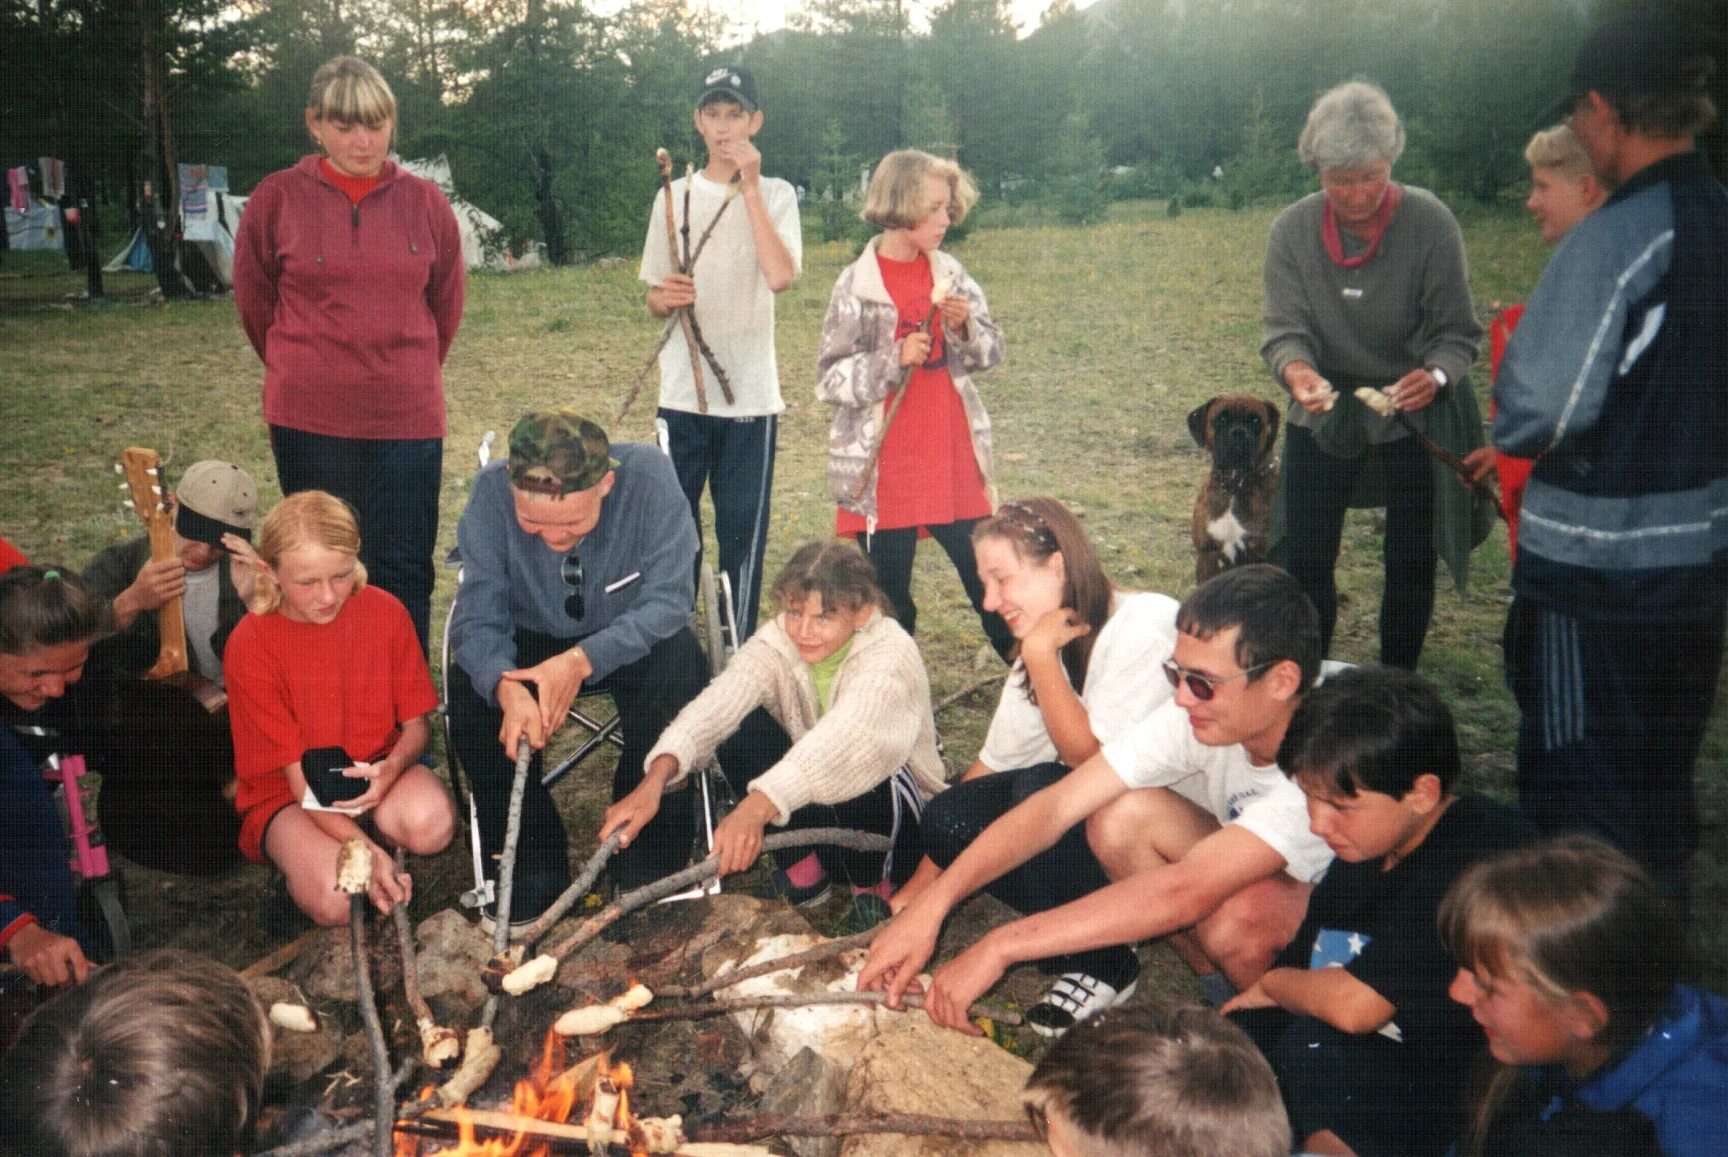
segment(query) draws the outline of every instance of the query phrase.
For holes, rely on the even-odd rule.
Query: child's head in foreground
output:
[[[1278,766],[1300,786],[1308,798],[1310,826],[1342,860],[1360,863],[1395,854],[1401,859],[1422,842],[1440,816],[1462,769],[1453,716],[1434,688],[1418,674],[1394,668],[1365,665],[1333,674],[1305,697],[1290,722],[1278,751]]]
[[[1292,1135],[1271,1067],[1243,1031],[1215,1011],[1200,1006],[1168,1003],[1111,1010],[1082,1022],[1054,1044],[1035,1069],[1022,1096],[1028,1112],[1041,1125],[1054,1157],[1288,1157]]]
[[[1460,968],[1451,990],[1452,999],[1471,1007],[1495,1059],[1508,1066],[1561,1064],[1577,1079],[1595,1070],[1616,1052],[1638,1041],[1660,1017],[1679,979],[1683,946],[1682,929],[1649,873],[1621,852],[1591,837],[1570,836],[1546,841],[1481,861],[1458,878],[1439,909],[1439,931]]]
[[[126,957],[93,973],[85,983],[39,1009],[26,1023],[0,1069],[0,1117],[24,1125],[15,1151],[39,1157],[230,1157],[246,1146],[255,1127],[271,1048],[266,1014],[244,981],[230,968],[172,948]]]

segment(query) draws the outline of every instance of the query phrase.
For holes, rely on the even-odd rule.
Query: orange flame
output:
[[[519,1116],[557,1123],[567,1123],[583,1091],[577,1089],[574,1077],[565,1071],[564,1038],[549,1030],[541,1057],[527,1078],[518,1081],[508,1111]],[[511,1138],[476,1139],[472,1119],[459,1107],[452,1111],[458,1122],[459,1132],[456,1147],[434,1150],[425,1157],[547,1157],[551,1148],[523,1133]],[[397,1139],[396,1157],[420,1157],[420,1139],[403,1136]]]

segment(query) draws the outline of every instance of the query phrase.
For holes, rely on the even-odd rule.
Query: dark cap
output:
[[[512,485],[521,490],[556,498],[595,487],[616,464],[609,456],[609,441],[604,429],[576,410],[530,411],[517,422],[510,435],[508,473]]]
[[[184,539],[220,547],[223,534],[232,533],[250,542],[252,529],[257,523],[258,491],[253,477],[238,466],[218,460],[203,460],[193,464],[185,471],[175,492],[177,503],[175,530]]]
[[[1579,48],[1571,75],[1569,91],[1546,110],[1542,122],[1547,125],[1565,119],[1576,100],[1590,92],[1639,93],[1686,88],[1682,64],[1697,52],[1690,50],[1678,20],[1669,12],[1642,9],[1605,23],[1592,31]]]
[[[735,65],[714,68],[705,75],[700,88],[696,106],[699,110],[717,96],[722,96],[737,102],[748,112],[757,112],[760,106],[755,80],[750,70]]]

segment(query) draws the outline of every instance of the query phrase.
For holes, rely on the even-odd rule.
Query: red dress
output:
[[[367,585],[350,597],[332,623],[321,625],[293,621],[278,613],[247,615],[234,630],[223,656],[234,743],[237,784],[236,806],[243,818],[239,845],[248,858],[263,863],[263,839],[270,821],[282,807],[296,802],[283,769],[314,747],[341,746],[352,758],[370,761],[385,756],[401,735],[401,724],[436,709],[438,700],[413,625],[400,601],[380,588]]]
[[[944,525],[963,520],[987,517],[992,513],[973,447],[967,413],[948,372],[942,324],[932,326],[932,347],[926,362],[913,370],[904,399],[887,434],[876,470],[877,530]],[[933,277],[928,256],[921,253],[913,261],[903,262],[877,256],[885,286],[900,316],[895,335],[897,343],[919,329],[930,314]],[[837,511],[836,535],[848,537],[867,532],[863,516],[843,509]],[[892,406],[897,390],[885,399],[885,409]]]

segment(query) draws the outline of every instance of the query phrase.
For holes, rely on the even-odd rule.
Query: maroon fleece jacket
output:
[[[234,297],[244,330],[264,364],[264,417],[269,424],[330,436],[378,439],[439,438],[446,433],[441,367],[461,320],[465,274],[458,222],[439,187],[386,161],[378,185],[356,205],[322,173],[319,157],[310,156],[262,181],[246,204],[238,231],[233,266]]]

